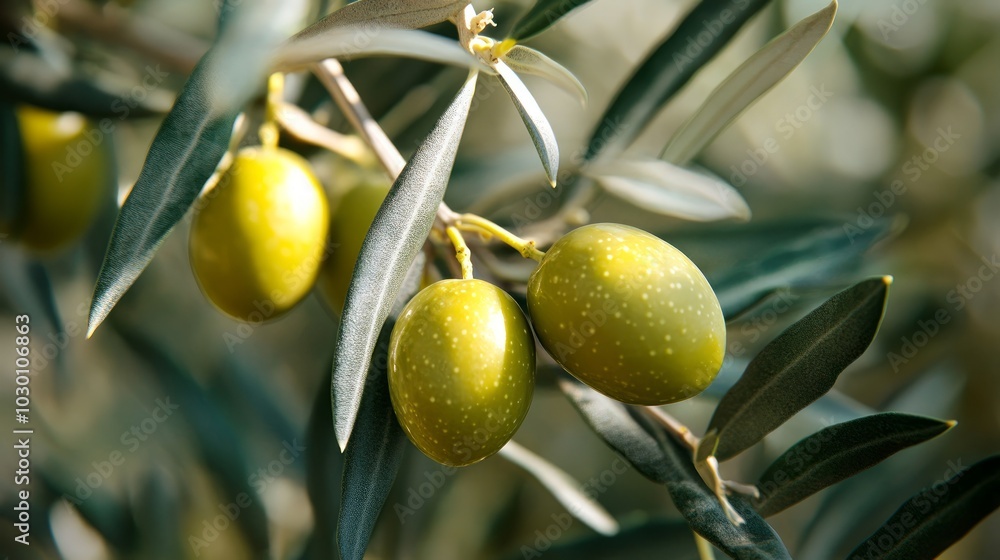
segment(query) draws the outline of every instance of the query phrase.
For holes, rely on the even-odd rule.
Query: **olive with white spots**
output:
[[[718,299],[703,274],[689,258],[673,246],[642,230],[619,224],[591,224],[568,233],[551,247],[529,279],[527,297],[529,314],[541,344],[569,373],[606,395],[623,402],[644,405],[660,405],[687,399],[703,391],[715,378],[723,362],[726,337],[725,322]]]
[[[398,419],[408,437],[424,454],[443,464],[460,467],[473,464],[497,452],[509,441],[521,424],[529,408],[534,384],[535,348],[528,320],[515,301],[501,289],[481,280],[442,280],[422,290],[407,304],[394,327],[390,339],[388,373],[391,399]]]

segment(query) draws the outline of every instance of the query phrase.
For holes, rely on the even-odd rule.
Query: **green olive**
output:
[[[21,129],[25,155],[26,193],[23,211],[16,234],[24,245],[37,251],[51,251],[78,239],[89,227],[99,211],[102,198],[107,194],[111,170],[110,141],[95,125],[78,113],[56,113],[29,106],[22,106],[17,111],[18,122]]]
[[[236,319],[253,322],[274,318],[287,311],[306,296],[314,284],[324,256],[329,220],[327,200],[322,187],[303,158],[285,149],[256,147],[241,150],[218,184],[203,196],[193,220],[190,241],[190,254],[193,271],[203,292],[220,310]]]
[[[534,383],[535,351],[529,323],[517,303],[501,289],[481,280],[442,280],[422,290],[405,307],[391,334],[388,373],[391,399],[400,423],[412,442],[426,455],[443,464],[457,466],[473,464],[499,451],[511,438],[522,422],[530,405]]]
[[[658,405],[687,399],[703,391],[714,379],[723,363],[726,335],[725,322],[718,300],[704,275],[691,260],[671,245],[637,228],[614,224],[593,224],[576,229],[558,240],[547,253],[529,279],[527,297],[529,313],[541,344],[562,367],[585,383],[612,398],[631,404]]]
[[[382,185],[371,183],[357,185],[347,191],[336,204],[331,219],[329,240],[332,253],[322,267],[319,280],[317,284],[327,303],[338,315],[342,312],[355,265],[367,232],[389,190],[389,184]]]

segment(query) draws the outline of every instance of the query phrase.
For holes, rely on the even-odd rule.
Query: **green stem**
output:
[[[473,279],[473,269],[471,261],[471,253],[459,229],[455,226],[447,226],[446,232],[456,251],[456,257],[461,267],[463,281]]]
[[[695,532],[693,532],[700,560],[715,560],[714,550],[711,544],[699,534]]]
[[[523,239],[491,221],[474,214],[461,214],[454,219],[454,226],[462,230],[477,232],[494,237],[518,251],[523,257],[539,261],[544,257],[545,253],[537,249],[533,241]]]

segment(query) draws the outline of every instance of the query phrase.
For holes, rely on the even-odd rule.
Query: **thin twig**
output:
[[[699,443],[699,438],[694,435],[689,428],[669,414],[659,408],[653,407],[647,407],[646,410],[662,425],[667,429],[692,452],[696,449]]]
[[[372,153],[365,142],[357,136],[342,134],[318,123],[304,110],[296,105],[289,103],[281,103],[276,114],[277,120],[283,129],[296,139],[328,150],[360,164],[365,164],[372,161]]]

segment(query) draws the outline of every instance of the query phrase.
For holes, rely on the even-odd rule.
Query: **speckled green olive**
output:
[[[23,213],[18,220],[18,227],[14,234],[26,247],[38,251],[51,251],[64,246],[77,239],[86,231],[97,215],[102,198],[107,195],[111,170],[110,140],[95,124],[77,113],[56,113],[29,106],[22,106],[16,111],[24,147],[26,188]]]
[[[314,284],[325,253],[325,246],[329,223],[328,205],[324,191],[305,160],[293,152],[278,148],[253,147],[240,150],[230,168],[215,187],[203,195],[193,220],[190,241],[190,255],[193,271],[203,292],[221,311],[239,320],[257,322],[277,317],[291,308],[307,295]]]
[[[631,404],[658,405],[687,399],[703,391],[716,376],[723,362],[726,336],[724,319],[718,300],[703,274],[689,258],[671,245],[637,228],[614,224],[593,224],[574,230],[554,243],[528,281],[528,311],[541,344],[561,366],[586,384],[615,399]]]
[[[445,465],[463,466],[475,463],[495,453],[509,441],[522,422],[530,405],[534,383],[535,351],[529,323],[517,303],[501,289],[481,280],[442,280],[422,290],[405,307],[391,334],[388,373],[391,399],[399,422],[412,442],[429,457]]]
[[[390,185],[366,183],[356,186],[347,191],[336,204],[331,217],[329,244],[332,251],[329,258],[323,264],[317,286],[331,309],[339,315],[343,309],[355,265],[367,232],[388,192]]]

